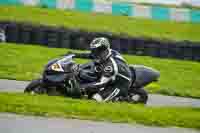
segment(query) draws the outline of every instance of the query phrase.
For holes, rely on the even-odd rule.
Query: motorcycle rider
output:
[[[93,59],[95,63],[95,67],[97,71],[100,76],[100,80],[95,82],[85,84],[81,84],[80,87],[82,89],[99,89],[98,93],[95,94],[91,97],[95,100],[99,102],[104,102],[113,100],[116,96],[120,95],[126,99],[128,98],[128,88],[130,87],[131,83],[131,72],[128,65],[124,59],[118,52],[111,49],[110,48],[110,44],[107,38],[102,37],[98,37],[93,40],[90,44],[91,53],[90,54],[86,53],[79,54],[77,53],[76,52],[75,57],[80,58],[86,58]]]

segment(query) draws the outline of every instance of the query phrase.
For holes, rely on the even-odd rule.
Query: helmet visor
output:
[[[98,48],[92,48],[91,50],[92,54],[95,58],[99,59],[103,58],[102,55],[103,57],[106,50],[106,48],[104,47],[100,47]]]

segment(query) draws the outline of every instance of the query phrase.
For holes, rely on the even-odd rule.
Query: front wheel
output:
[[[32,80],[25,89],[24,92],[24,93],[35,94],[44,94],[46,92],[44,88],[42,88],[42,86],[41,79],[35,79],[37,80]]]
[[[138,88],[140,89],[136,89],[129,94],[130,97],[130,101],[134,103],[137,103],[146,104],[148,99],[148,95],[147,91],[143,88]]]

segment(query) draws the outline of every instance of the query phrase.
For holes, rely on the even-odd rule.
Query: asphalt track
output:
[[[85,120],[83,120],[61,119],[55,118],[31,117],[33,116],[23,116],[11,114],[0,114],[0,132],[3,133],[57,133],[108,133],[199,133],[199,131],[191,129],[179,128],[171,127],[167,128],[153,127],[148,127],[140,125],[133,125],[117,123],[98,122],[94,122]]]
[[[159,127],[151,127],[140,125],[134,124],[134,125],[118,123],[98,122],[83,120],[61,119],[55,118],[48,118],[28,116],[17,115],[5,113],[0,113],[0,133],[53,133],[57,132],[62,133],[123,133],[121,132],[128,133],[183,133],[200,133],[198,130],[182,128],[172,127],[163,128]],[[157,95],[150,95],[149,100],[147,106],[185,106],[200,107],[200,100],[196,99],[167,96]],[[21,81],[8,80],[0,80],[0,92],[23,92],[24,87],[30,82]]]
[[[191,107],[200,107],[200,99],[185,98],[181,97],[168,96],[158,95],[149,95],[149,99],[147,105],[148,106],[172,106]],[[0,82],[0,91],[3,92],[23,92],[23,90],[25,87],[29,82],[25,81],[21,81],[9,80],[1,79]]]

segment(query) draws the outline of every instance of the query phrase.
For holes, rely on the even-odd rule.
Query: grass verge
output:
[[[147,87],[148,91],[152,93],[159,93],[169,95],[192,97],[200,98],[200,85],[199,87],[200,78],[199,74],[200,70],[200,63],[197,62],[168,59],[162,59],[150,57],[141,56],[137,56],[123,55],[127,60],[129,64],[140,64],[155,68],[160,71],[161,77],[159,82],[155,84],[152,84]],[[0,67],[0,78],[10,79],[23,80],[31,80],[39,77],[44,65],[51,59],[61,57],[60,55],[67,53],[69,49],[49,48],[39,46],[23,45],[19,45],[4,43],[0,44],[0,62],[1,60]],[[77,59],[77,63],[82,63],[86,62],[86,60]]]
[[[181,23],[165,21],[158,21],[146,19],[138,19],[125,16],[115,16],[103,14],[93,13],[93,14],[77,12],[77,11],[65,11],[50,9],[45,9],[33,7],[15,6],[0,6],[0,20],[5,20],[21,22],[30,22],[36,24],[41,24],[55,26],[62,26],[71,28],[87,30],[90,31],[111,32],[115,34],[127,34],[131,36],[138,37],[144,37],[160,39],[181,40],[200,41],[199,35],[200,33],[200,29],[199,31],[200,24],[190,23]]]
[[[141,105],[133,105],[125,103],[98,103],[90,101],[82,100],[76,100],[68,98],[57,97],[41,96],[31,96],[23,94],[18,94],[0,93],[0,112],[7,112],[27,115],[31,115],[51,117],[52,116],[68,118],[85,119],[91,120],[106,121],[116,122],[131,123],[136,123],[153,126],[175,126],[189,128],[193,128],[200,129],[200,110],[199,108],[163,107],[145,107]]]

